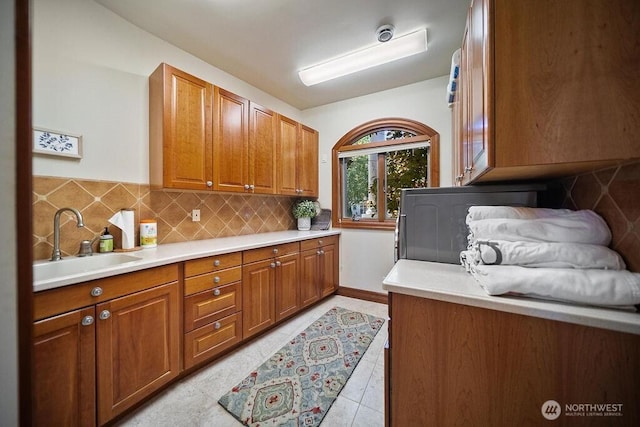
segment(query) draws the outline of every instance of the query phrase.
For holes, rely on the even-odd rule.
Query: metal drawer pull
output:
[[[324,250],[320,250],[320,255],[324,255],[325,253],[325,251]]]
[[[103,293],[103,291],[101,287],[95,287],[90,291],[91,296],[96,297],[101,296]]]
[[[321,250],[317,250],[316,254],[317,252],[317,255],[321,255]]]
[[[218,283],[220,282],[220,278],[219,276],[215,276],[213,280],[214,283]]]
[[[276,266],[277,265],[273,262],[269,264],[271,265],[270,266],[271,268],[275,268]]]
[[[102,312],[101,310],[99,317],[101,320],[105,320],[108,319],[111,315],[111,313],[107,310],[103,310]]]
[[[213,263],[214,267],[216,267],[220,266],[220,260],[216,259]]]
[[[214,297],[215,296],[219,296],[221,293],[220,289],[216,288],[215,288],[213,292]]]
[[[274,253],[272,254],[278,254],[279,250],[276,248],[274,248],[272,252]]]
[[[93,316],[87,315],[89,316],[84,316],[81,322],[82,325],[84,326],[88,326],[94,323],[94,319]]]
[[[276,267],[280,267],[282,264],[280,261],[276,261]]]
[[[221,326],[220,322],[215,322],[214,325],[214,329],[217,330],[221,328]]]
[[[207,181],[206,184],[207,187],[211,187],[213,186],[213,182],[211,181]]]

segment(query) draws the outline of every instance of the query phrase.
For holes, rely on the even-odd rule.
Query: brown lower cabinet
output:
[[[312,239],[208,257],[34,293],[34,425],[94,426],[106,424],[179,376],[181,372],[202,365],[282,320],[294,315],[304,307],[333,293],[338,286],[338,235],[319,239]],[[312,257],[300,256],[308,251]]]
[[[640,388],[637,383],[640,375],[640,336],[602,329],[395,293],[390,293],[389,349],[386,353],[386,423],[394,427],[417,426],[488,426],[581,425],[640,425]],[[565,416],[565,404],[621,404],[621,416]],[[542,404],[552,399],[560,404],[561,415],[556,421],[547,421],[542,414]]]
[[[36,317],[34,325],[34,415],[35,425],[91,426],[104,424],[175,378],[180,373],[180,316],[178,266],[172,265],[36,293],[34,297],[34,310]],[[77,304],[82,305],[91,300],[95,301],[93,305],[77,308]],[[42,317],[52,312],[57,314]]]

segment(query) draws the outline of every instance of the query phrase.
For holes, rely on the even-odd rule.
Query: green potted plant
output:
[[[298,230],[309,230],[311,223],[311,218],[316,216],[317,212],[316,206],[314,202],[310,200],[301,200],[294,204],[292,212],[294,217],[298,220]]]

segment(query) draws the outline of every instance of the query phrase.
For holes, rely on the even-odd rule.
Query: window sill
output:
[[[361,229],[391,230],[395,230],[396,220],[388,220],[383,222],[379,221],[364,220],[354,221],[350,219],[343,219],[337,221],[332,224],[332,226],[338,228]]]

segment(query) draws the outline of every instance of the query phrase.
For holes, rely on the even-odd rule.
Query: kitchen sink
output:
[[[100,270],[135,261],[139,261],[143,258],[131,255],[115,253],[109,254],[94,254],[93,256],[79,257],[66,257],[58,261],[39,261],[33,264],[33,278],[34,282],[38,282]]]

